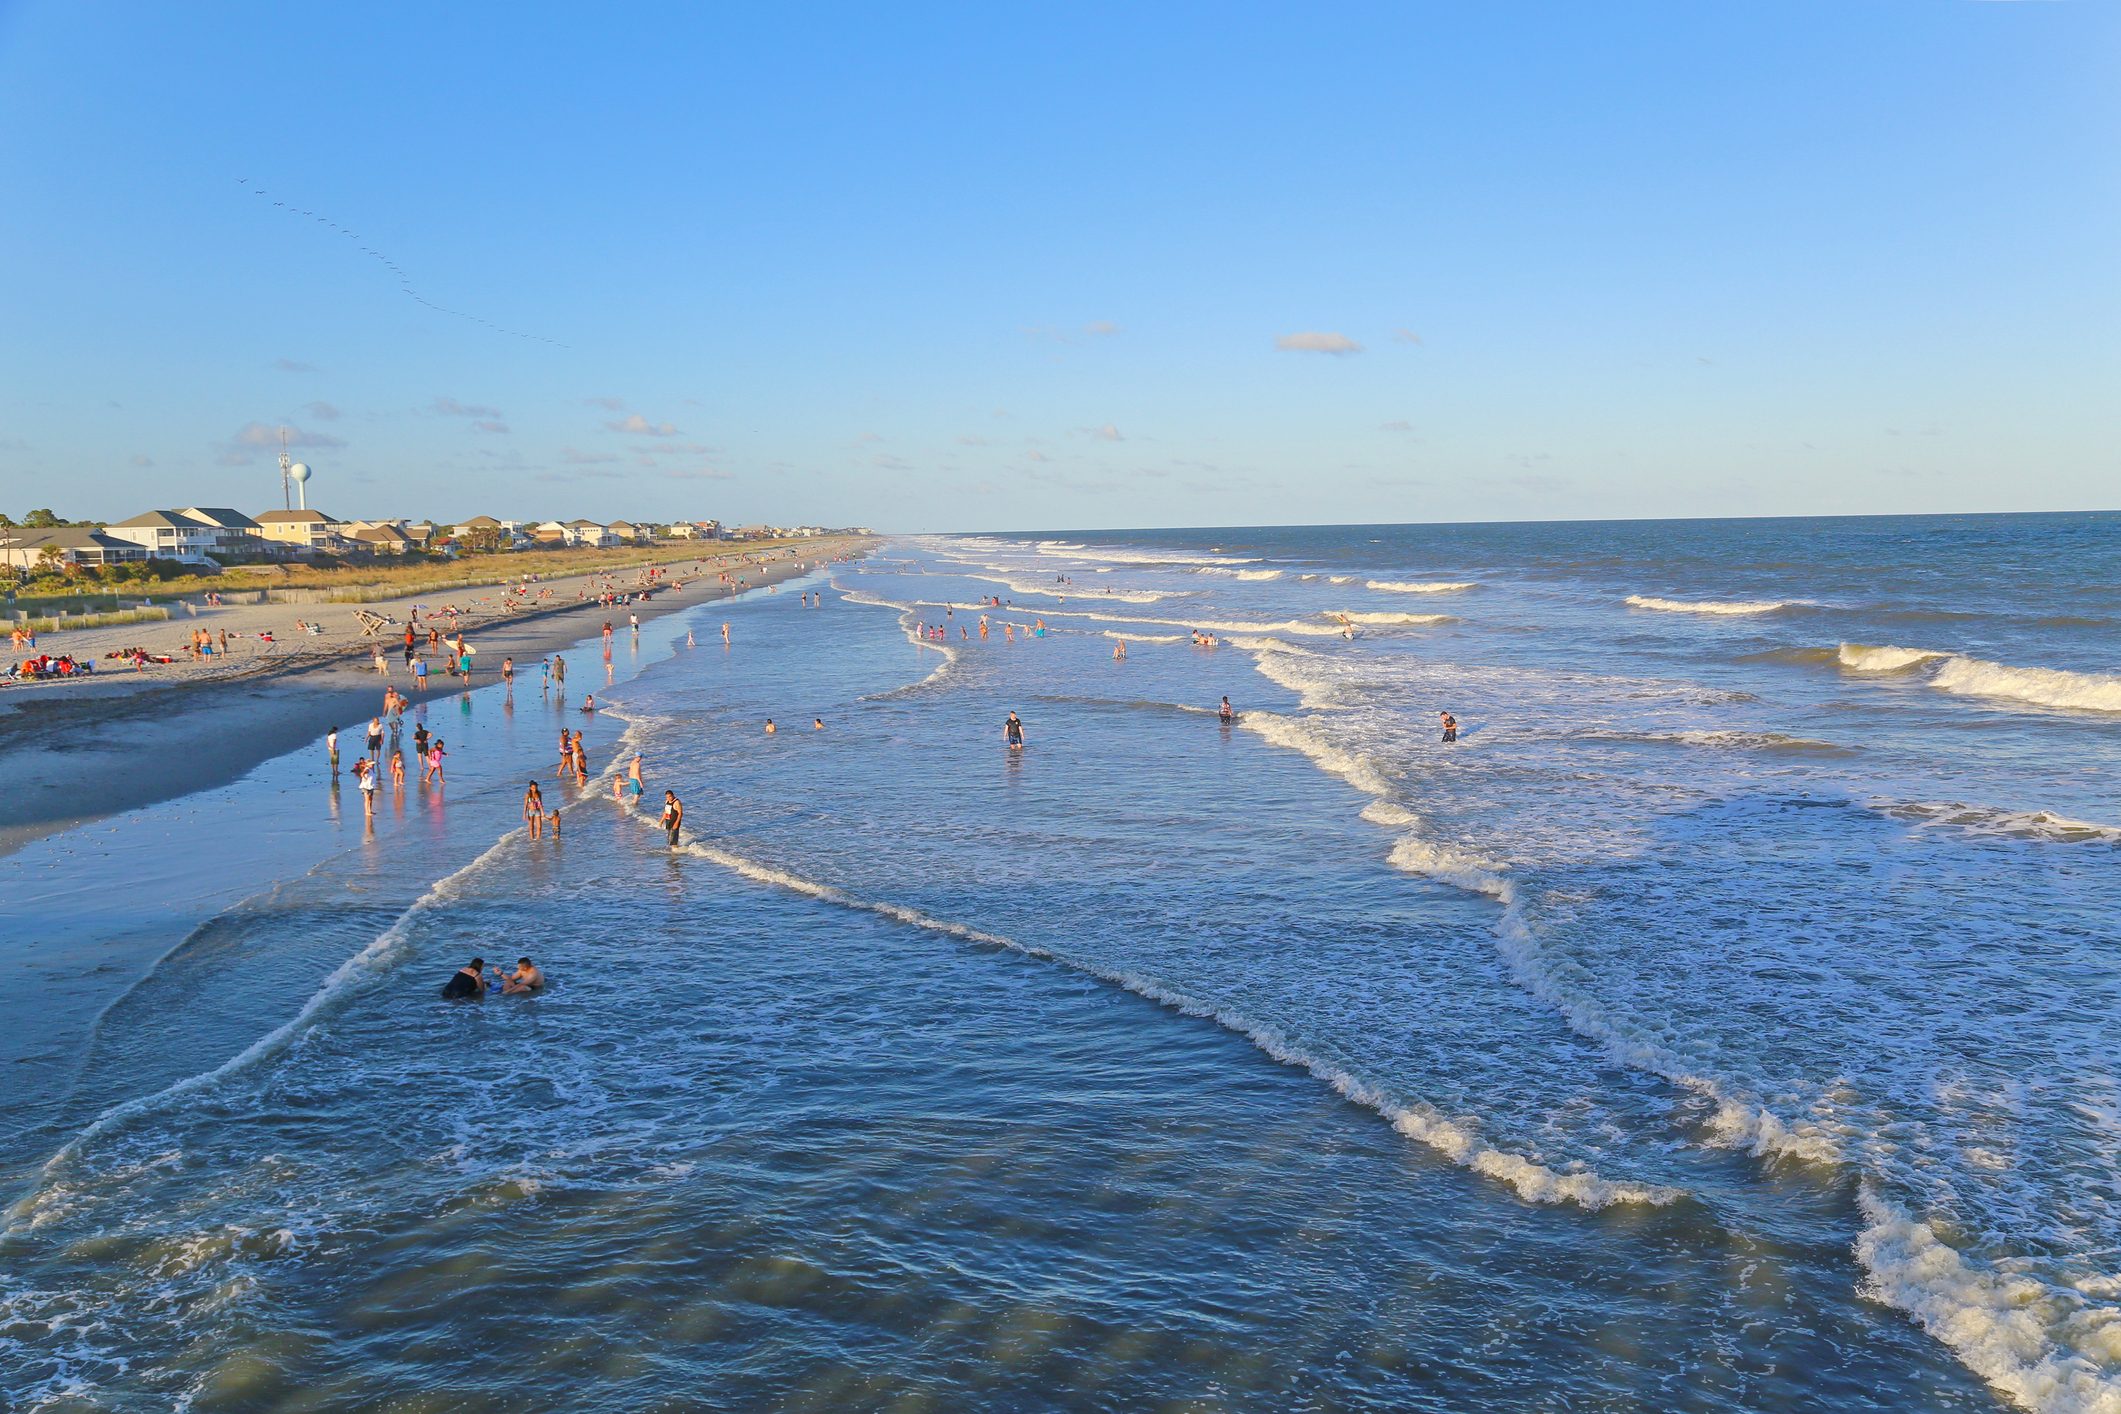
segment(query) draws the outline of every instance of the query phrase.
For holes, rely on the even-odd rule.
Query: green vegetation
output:
[[[0,529],[16,527],[27,529],[50,529],[70,526],[98,524],[91,521],[76,521],[59,518],[50,508],[39,508],[26,513],[19,523],[5,513],[0,513]]]

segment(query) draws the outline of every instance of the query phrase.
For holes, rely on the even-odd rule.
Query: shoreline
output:
[[[39,649],[96,655],[136,642],[153,643],[198,626],[253,636],[259,628],[290,629],[297,618],[333,624],[331,642],[313,654],[304,635],[286,634],[287,655],[237,661],[224,669],[183,664],[178,677],[161,679],[118,668],[78,682],[25,685],[0,691],[0,858],[51,834],[239,779],[262,762],[340,731],[343,760],[359,755],[359,725],[378,711],[384,686],[410,687],[400,652],[386,647],[390,675],[379,680],[366,653],[373,640],[355,637],[353,610],[390,614],[402,626],[413,603],[429,611],[440,607],[410,597],[371,604],[236,605],[162,623],[72,631],[44,638]],[[466,610],[463,636],[479,653],[474,687],[499,681],[501,658],[515,657],[519,677],[536,672],[539,660],[573,647],[606,618],[637,612],[643,621],[786,581],[835,558],[865,554],[874,540],[830,538],[756,562],[728,552],[666,566],[703,565],[681,588],[667,588],[632,606],[602,606],[592,598],[553,603],[510,614]],[[538,587],[558,594],[607,584],[629,587],[635,570],[542,580]],[[424,697],[435,700],[464,690],[458,680],[436,673]],[[742,568],[749,582],[740,589],[717,578]]]

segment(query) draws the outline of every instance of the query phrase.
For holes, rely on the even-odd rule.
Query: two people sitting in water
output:
[[[527,955],[519,958],[515,970],[503,976],[497,969],[486,969],[482,958],[475,957],[465,966],[452,974],[442,989],[442,998],[450,1000],[474,1000],[484,998],[491,985],[498,985],[503,995],[525,995],[541,990],[546,982],[543,974]]]

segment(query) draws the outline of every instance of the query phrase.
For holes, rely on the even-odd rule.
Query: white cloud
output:
[[[695,468],[670,468],[663,473],[668,479],[687,480],[706,480],[719,481],[732,479],[732,474],[727,471],[709,466],[702,466]]]
[[[474,423],[475,430],[483,433],[500,434],[505,434],[511,431],[507,423],[497,420],[480,420]]]
[[[571,447],[563,449],[561,456],[563,461],[571,465],[590,465],[612,463],[619,460],[617,454],[587,452]]]
[[[967,446],[986,446],[990,444],[988,439],[973,434],[961,434],[955,440],[958,445]]]
[[[1100,337],[1116,335],[1121,331],[1121,326],[1115,322],[1107,320],[1098,320],[1084,326],[1084,332],[1093,337]]]
[[[346,445],[343,439],[324,433],[307,431],[296,426],[252,421],[240,429],[224,443],[218,461],[223,466],[241,466],[251,464],[265,450],[277,451],[281,445],[282,431],[286,434],[286,446],[291,449],[316,448],[340,448]]]
[[[1280,351],[1313,352],[1335,355],[1347,355],[1362,352],[1362,345],[1338,332],[1305,331],[1275,337],[1275,347]]]
[[[1109,422],[1098,427],[1085,430],[1088,435],[1097,439],[1114,442],[1125,440],[1122,434],[1115,424]]]
[[[625,405],[624,399],[613,397],[587,397],[582,400],[585,405],[592,406],[615,412],[623,409]]]
[[[130,458],[130,464],[137,467],[150,467],[154,465],[153,459],[143,454],[136,454]]]
[[[624,434],[657,437],[677,436],[680,430],[670,423],[652,423],[639,413],[632,413],[623,419],[605,422],[606,429]]]
[[[499,409],[486,405],[461,403],[453,398],[437,396],[430,406],[430,410],[440,415],[461,417],[494,419],[503,416]]]
[[[1401,327],[1394,330],[1394,338],[1400,342],[1421,345],[1423,341],[1420,335],[1411,329]]]

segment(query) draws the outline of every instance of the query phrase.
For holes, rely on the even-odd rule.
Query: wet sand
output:
[[[261,604],[201,608],[194,617],[40,636],[39,650],[95,658],[98,672],[88,681],[14,685],[0,691],[0,856],[57,830],[232,781],[267,759],[341,731],[341,757],[349,763],[361,752],[358,725],[378,712],[385,685],[413,692],[398,642],[384,641],[389,677],[378,677],[353,615],[356,608],[390,616],[401,631],[415,602],[426,617],[450,603],[460,607],[463,636],[475,650],[474,686],[498,680],[503,658],[514,657],[519,680],[537,683],[541,658],[565,650],[609,619],[624,633],[628,613],[649,619],[739,592],[719,579],[721,571],[742,572],[752,587],[782,582],[827,559],[859,551],[860,541],[833,538],[757,563],[743,563],[731,547],[713,555],[666,564],[666,577],[686,583],[628,607],[594,603],[598,587],[632,588],[637,569],[549,579],[535,586],[551,595],[513,613],[501,609],[501,586],[431,593],[369,604]],[[177,653],[194,627],[229,631],[232,649],[225,659],[132,670],[100,655],[135,643],[153,652]],[[431,663],[428,696],[461,686]],[[297,619],[326,626],[321,637],[298,632]],[[595,680],[582,662],[579,687],[593,692]],[[266,646],[254,635],[271,630],[278,642]]]

